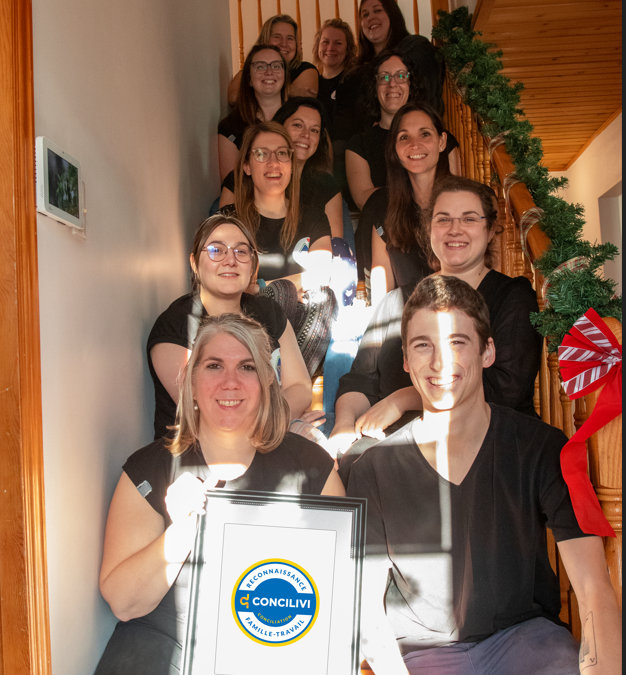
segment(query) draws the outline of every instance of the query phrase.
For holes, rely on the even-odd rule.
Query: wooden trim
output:
[[[622,105],[589,137],[589,138],[569,162],[565,168],[568,171],[573,164],[583,153],[586,150],[596,137],[600,135],[622,112]]]
[[[431,0],[431,11],[433,28],[438,22],[437,11],[441,9],[449,13],[450,9],[448,0]]]
[[[495,0],[478,0],[471,22],[471,26],[473,30],[483,32],[485,31],[490,17],[495,4]]]
[[[20,0],[0,0],[0,129],[0,214],[0,355],[0,427],[2,431],[0,471],[0,624],[2,647],[0,669],[5,675],[50,675],[50,653],[46,553],[38,283],[34,166],[34,112],[31,3]]]
[[[413,15],[414,31],[416,35],[420,35],[419,26],[419,16],[418,5],[417,0],[413,0]]]

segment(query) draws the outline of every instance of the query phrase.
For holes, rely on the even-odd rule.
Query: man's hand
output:
[[[390,396],[375,404],[363,415],[357,419],[355,426],[355,433],[361,434],[381,440],[385,438],[384,430],[399,419],[405,411],[399,408],[394,398]]]

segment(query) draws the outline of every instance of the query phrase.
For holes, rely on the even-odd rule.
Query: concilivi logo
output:
[[[303,637],[314,626],[319,610],[319,596],[317,588],[312,578],[302,567],[288,560],[272,559],[258,562],[245,570],[236,583],[232,597],[232,610],[236,623],[249,638],[261,644],[271,646],[284,646],[295,642]]]

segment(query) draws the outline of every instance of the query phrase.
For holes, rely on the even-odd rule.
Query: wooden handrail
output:
[[[455,86],[447,77],[444,95],[446,108],[445,125],[459,141],[463,174],[490,185],[489,168],[498,178],[499,185],[493,185],[498,194],[504,231],[501,241],[500,271],[510,276],[526,275],[534,284],[540,309],[544,308],[542,293],[543,277],[531,267],[550,247],[551,241],[536,222],[526,233],[526,256],[523,251],[519,226],[525,214],[536,206],[526,185],[514,181],[515,167],[503,143],[490,148],[491,139],[481,136],[482,122],[463,101]],[[621,415],[588,440],[590,478],[606,517],[615,530],[616,538],[606,538],[604,544],[610,577],[620,606],[622,590],[622,506],[621,451],[622,419]],[[540,371],[536,385],[535,403],[537,411],[544,421],[562,430],[570,437],[584,422],[593,410],[599,396],[601,389],[573,403],[563,390],[559,371],[558,356],[554,353],[548,354],[544,343]],[[561,619],[569,625],[575,638],[580,639],[580,623],[576,599],[554,541],[550,534],[548,547],[551,562],[559,578],[561,589],[562,610]],[[605,321],[620,343],[622,331],[620,322],[609,317]]]

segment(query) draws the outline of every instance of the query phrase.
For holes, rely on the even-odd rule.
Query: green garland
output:
[[[592,307],[603,317],[614,317],[621,321],[621,298],[615,296],[616,283],[612,280],[599,278],[598,271],[607,260],[612,260],[620,252],[614,244],[592,244],[582,239],[583,207],[569,203],[554,194],[567,185],[567,178],[550,178],[548,170],[541,162],[543,155],[541,139],[530,137],[533,127],[520,107],[520,93],[525,86],[521,83],[511,84],[509,79],[500,73],[502,52],[489,52],[495,45],[486,43],[475,37],[481,34],[471,29],[471,16],[464,5],[451,13],[438,11],[439,20],[431,35],[442,43],[440,51],[449,71],[463,91],[464,100],[483,121],[482,133],[489,138],[506,131],[505,146],[514,164],[517,176],[528,188],[536,205],[545,212],[539,225],[551,241],[551,248],[534,264],[550,285],[547,292],[549,304],[543,312],[531,314],[531,320],[541,334],[547,337],[549,351],[555,351],[576,320]],[[553,273],[560,264],[579,256],[586,258],[588,265],[582,270]]]

